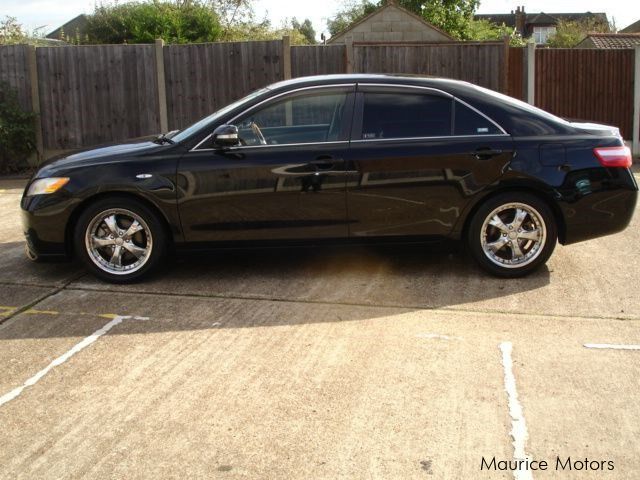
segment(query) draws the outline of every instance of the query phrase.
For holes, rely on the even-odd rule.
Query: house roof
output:
[[[606,14],[602,12],[566,13],[551,13],[542,12],[538,13],[525,13],[525,25],[530,25],[556,23],[561,20],[566,21],[578,21],[590,18],[595,18],[604,23],[608,22]],[[503,24],[509,27],[516,27],[516,13],[510,13],[508,14],[478,14],[473,17],[478,20],[487,20],[498,25]]]
[[[620,31],[620,33],[640,33],[640,20],[639,20],[629,25]]]
[[[640,45],[640,33],[590,33],[587,37],[578,44],[575,48],[580,48],[586,42],[592,41],[595,47],[595,48],[604,49],[622,49],[633,48]]]
[[[75,36],[78,30],[81,34],[87,22],[87,15],[83,14],[80,14],[54,30],[47,35],[46,38],[59,40],[62,32],[64,32],[65,36]]]
[[[428,22],[422,17],[396,4],[394,0],[389,0],[387,4],[381,7],[352,24],[344,30],[331,37],[327,43],[330,43],[342,37],[352,30],[380,13],[386,9],[395,9],[400,11],[405,14],[410,16],[423,23],[426,28],[432,29],[452,40],[457,40],[446,32]]]

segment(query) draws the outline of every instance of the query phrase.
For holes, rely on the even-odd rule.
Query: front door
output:
[[[248,240],[270,240],[320,238],[342,238],[348,236],[345,164],[349,149],[348,137],[353,108],[354,86],[322,87],[289,93],[261,104],[229,121],[238,127],[241,144],[236,147],[221,149],[205,142],[186,154],[180,161],[178,176],[179,194],[179,209],[185,237],[188,242],[234,242]]]

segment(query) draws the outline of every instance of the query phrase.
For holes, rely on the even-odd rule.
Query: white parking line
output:
[[[640,345],[635,345],[613,344],[593,344],[589,343],[584,345],[584,347],[594,349],[606,349],[627,350],[640,350]]]
[[[523,414],[523,409],[519,402],[513,370],[512,355],[512,342],[502,342],[499,346],[502,353],[502,361],[504,372],[504,381],[508,399],[509,412],[512,420],[511,422],[512,426],[511,435],[513,439],[514,455],[514,460],[531,460],[531,457],[526,455],[525,450],[525,446],[528,436],[528,432],[525,420]],[[532,480],[533,476],[529,469],[517,469],[513,471],[515,480]]]
[[[1,397],[0,398],[0,407],[19,396],[23,391],[27,387],[33,386],[39,381],[55,367],[64,363],[74,355],[93,343],[100,337],[108,332],[114,327],[122,322],[123,320],[131,318],[130,316],[115,316],[113,319],[101,328],[82,340],[62,355],[55,359],[46,367],[24,382],[24,384],[14,389]],[[142,320],[142,317],[135,318]]]

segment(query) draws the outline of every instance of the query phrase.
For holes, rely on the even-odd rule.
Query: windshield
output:
[[[267,87],[254,92],[239,100],[230,104],[193,124],[171,137],[171,140],[177,143],[186,139],[209,123],[226,114],[246,102],[258,97],[268,91]]]

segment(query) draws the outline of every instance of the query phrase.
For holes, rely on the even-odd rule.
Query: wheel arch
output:
[[[553,213],[556,224],[558,235],[558,239],[561,244],[565,244],[566,234],[566,223],[562,212],[557,202],[549,191],[530,183],[524,184],[506,184],[494,189],[482,196],[477,198],[475,202],[469,206],[457,230],[457,236],[461,239],[465,239],[467,235],[470,224],[475,214],[482,205],[492,198],[505,193],[525,193],[533,195],[546,203],[550,208]]]
[[[111,197],[124,198],[137,201],[143,204],[157,215],[160,220],[166,235],[168,244],[173,247],[175,240],[170,221],[164,212],[153,202],[144,196],[128,191],[108,191],[94,194],[86,198],[76,206],[68,220],[65,230],[65,249],[66,253],[69,257],[73,257],[74,247],[73,242],[74,230],[79,219],[83,212],[92,204],[100,200]]]

